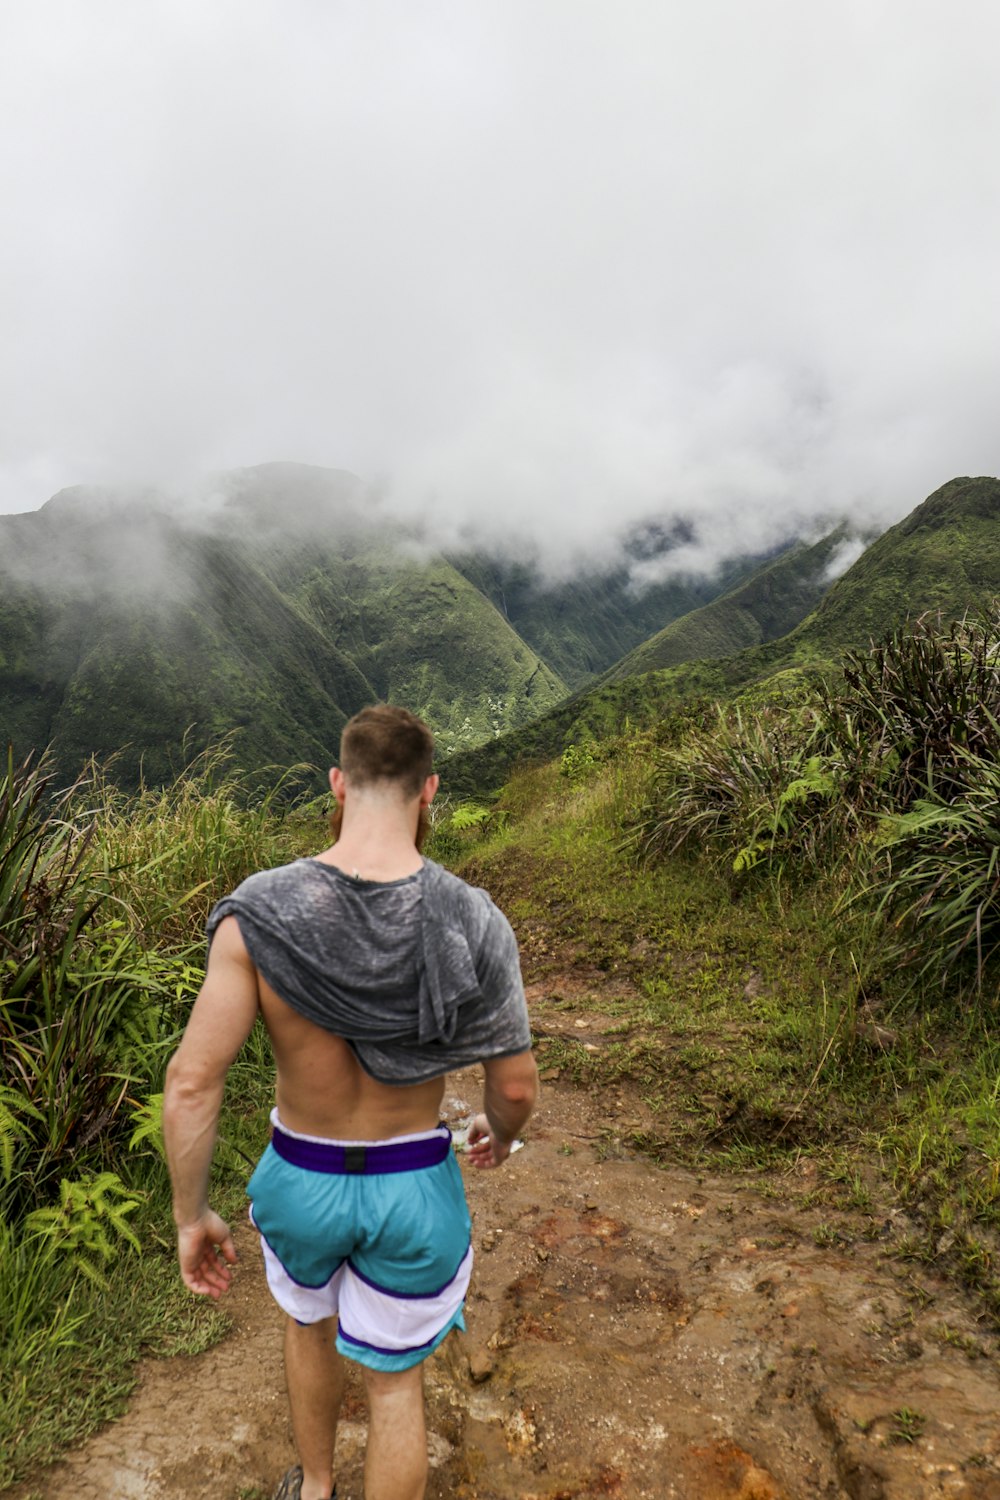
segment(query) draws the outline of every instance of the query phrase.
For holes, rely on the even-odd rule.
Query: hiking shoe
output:
[[[274,1494],[273,1500],[301,1500],[301,1489],[303,1477],[302,1467],[297,1465],[289,1469],[285,1474]],[[336,1500],[336,1487],[335,1485],[329,1500]]]

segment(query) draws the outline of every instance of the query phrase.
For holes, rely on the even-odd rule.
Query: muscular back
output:
[[[441,1077],[416,1085],[396,1086],[379,1083],[364,1071],[348,1043],[311,1022],[287,1005],[254,969],[261,1014],[271,1041],[277,1067],[277,1108],[282,1121],[291,1131],[343,1140],[374,1140],[432,1129],[439,1121],[444,1082]]]

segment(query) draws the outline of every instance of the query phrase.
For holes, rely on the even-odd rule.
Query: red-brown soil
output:
[[[607,1495],[622,1500],[904,1500],[1000,1500],[1000,1384],[995,1347],[960,1292],[885,1253],[895,1228],[808,1205],[809,1170],[758,1186],[657,1167],[615,1144],[616,1126],[638,1105],[625,1088],[601,1099],[555,1079],[549,1082],[523,1148],[500,1172],[467,1172],[477,1258],[464,1338],[455,1335],[426,1366],[434,1500],[574,1500]],[[281,1318],[268,1297],[252,1233],[240,1230],[241,1266],[229,1301],[234,1327],[225,1341],[202,1356],[147,1363],[127,1414],[55,1467],[9,1494],[63,1500],[259,1500],[293,1459],[281,1368]],[[360,1500],[365,1414],[359,1382],[350,1387],[337,1448],[340,1500]],[[447,1110],[455,1123],[478,1101],[476,1075],[450,1078]],[[560,1010],[559,1028],[592,1023]]]

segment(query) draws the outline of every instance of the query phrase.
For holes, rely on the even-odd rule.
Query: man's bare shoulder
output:
[[[253,970],[254,966],[243,937],[236,915],[223,916],[216,925],[209,957],[209,968],[225,964],[237,964],[249,970]]]

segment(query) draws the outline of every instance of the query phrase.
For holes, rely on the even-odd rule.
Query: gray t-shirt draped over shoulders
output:
[[[251,876],[213,908],[208,924],[209,944],[221,919],[234,914],[249,954],[259,973],[284,1001],[315,1024],[349,1041],[365,1071],[378,1081],[398,1085],[419,1083],[474,1062],[521,1052],[530,1048],[530,1033],[516,941],[508,921],[484,890],[473,887],[428,859],[417,874],[384,884],[357,879],[319,860],[307,858]]]

